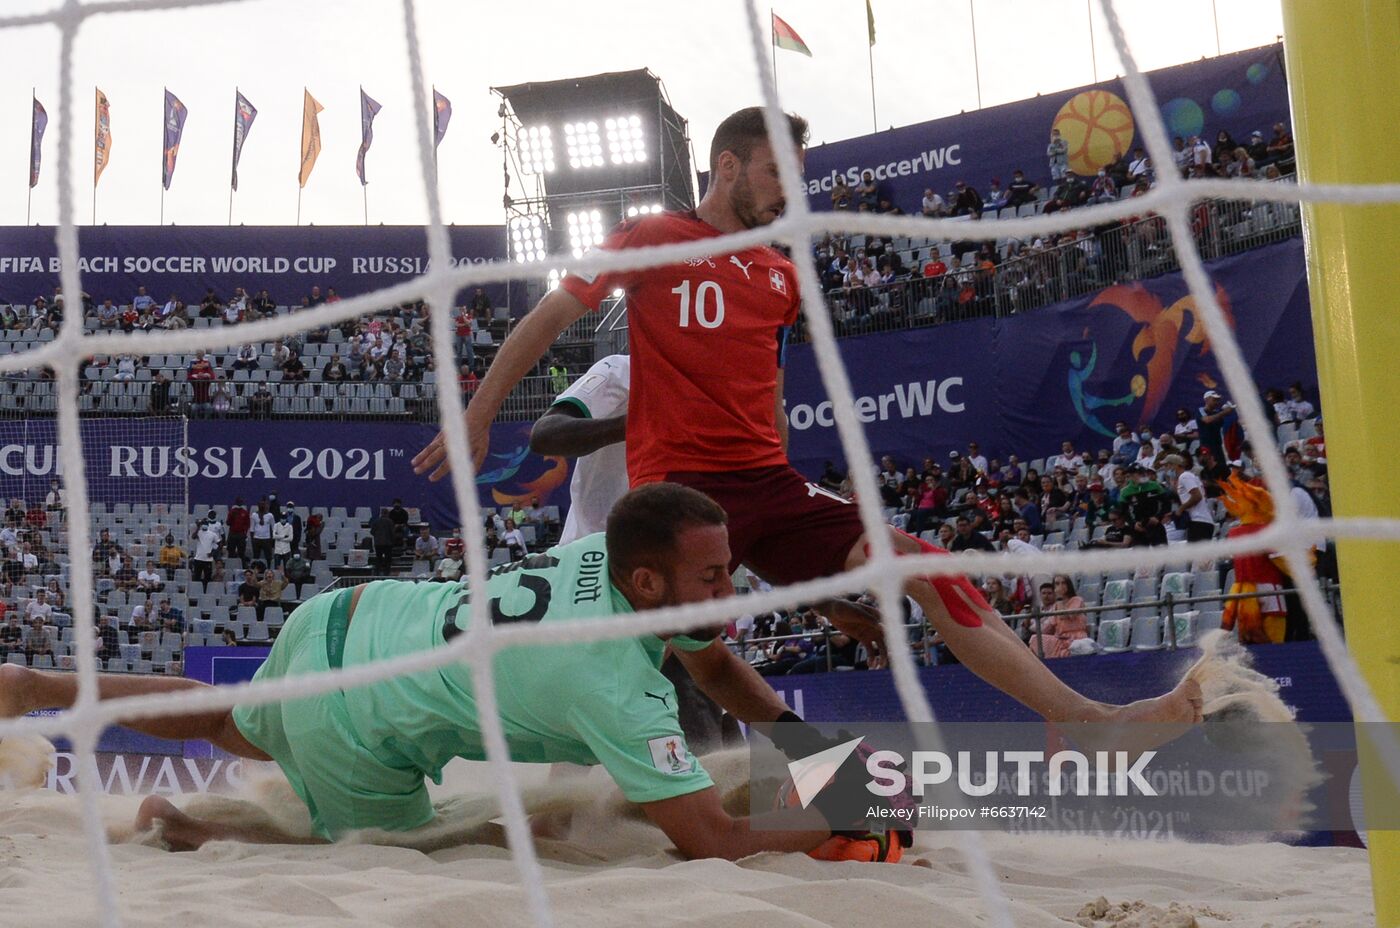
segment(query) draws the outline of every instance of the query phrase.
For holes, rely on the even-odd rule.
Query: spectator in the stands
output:
[[[952,216],[968,215],[980,217],[984,207],[983,200],[976,189],[968,185],[962,180],[958,180],[956,184],[954,200],[952,206]]]
[[[187,369],[186,379],[191,385],[193,394],[192,406],[196,414],[206,414],[211,411],[210,396],[212,383],[215,378],[214,366],[204,351],[199,351]]]
[[[956,520],[956,533],[950,544],[949,550],[955,553],[967,550],[991,551],[995,548],[986,537],[979,533],[973,531],[971,519],[964,515],[959,515]]]
[[[1139,180],[1150,179],[1151,169],[1151,161],[1143,147],[1136,147],[1134,151],[1133,157],[1128,166],[1128,179],[1134,183]]]
[[[286,580],[277,568],[269,568],[263,572],[258,589],[258,601],[257,606],[259,620],[263,620],[268,607],[280,607],[282,592],[288,584]]]
[[[155,300],[147,294],[145,286],[138,286],[136,295],[132,299],[130,306],[137,312],[147,311],[154,307]]]
[[[173,534],[167,534],[158,555],[158,562],[161,568],[168,572],[172,572],[182,567],[184,560],[185,552],[177,543]]]
[[[243,559],[246,551],[247,537],[250,525],[250,513],[241,497],[236,497],[234,503],[228,511],[226,522],[227,533],[226,544],[227,557]]]
[[[211,286],[206,291],[200,303],[199,318],[215,319],[219,317],[224,303],[216,294]]]
[[[528,546],[523,534],[512,519],[506,519],[505,524],[505,529],[500,538],[500,544],[506,548],[512,561],[523,559],[528,554]]]
[[[266,565],[271,564],[273,552],[273,527],[276,519],[271,510],[268,499],[264,498],[260,500],[249,516],[249,536],[251,540],[252,558]]]
[[[927,217],[941,217],[947,215],[947,206],[942,196],[931,188],[925,188],[921,203],[921,213]]]
[[[1214,537],[1216,527],[1202,481],[1192,470],[1188,459],[1177,453],[1165,457],[1162,475],[1176,495],[1178,502],[1168,517],[1185,530],[1187,542],[1208,541]]]
[[[349,373],[338,352],[332,354],[331,359],[323,366],[322,375],[323,381],[334,383],[348,379]]]
[[[419,534],[414,543],[414,556],[416,560],[432,561],[440,555],[441,545],[438,539],[432,534],[429,525],[420,526]]]
[[[443,554],[435,566],[433,580],[440,582],[452,582],[460,579],[463,575],[465,554],[463,541],[459,538],[448,538],[443,547]]]
[[[1056,482],[1054,477],[1048,474],[1040,477],[1040,485],[1039,506],[1042,524],[1055,522],[1065,517],[1068,513],[1070,506],[1068,497]]]
[[[305,524],[305,532],[303,540],[304,553],[307,560],[313,562],[324,559],[324,553],[321,540],[324,529],[324,521],[320,513],[312,513]]]
[[[1047,469],[1052,470],[1058,467],[1070,472],[1077,472],[1084,465],[1084,458],[1082,454],[1074,449],[1073,442],[1067,440],[1062,443],[1060,453],[1050,458],[1046,463]]]
[[[1052,180],[1059,181],[1063,179],[1068,169],[1068,144],[1062,137],[1059,129],[1052,129],[1051,138],[1047,146],[1046,153]]]
[[[222,418],[228,416],[232,409],[233,395],[231,388],[224,376],[220,373],[210,394],[210,407],[213,417]]]
[[[26,643],[25,651],[27,662],[33,666],[39,658],[45,658],[51,662],[53,655],[52,642],[48,632],[44,627],[42,623],[36,620],[30,624],[30,630]]]
[[[304,300],[303,305],[309,307],[315,307],[324,303],[325,299],[319,286],[312,285],[310,292]]]
[[[258,345],[250,343],[240,347],[231,366],[235,370],[256,370],[259,366],[260,350]]]
[[[1315,417],[1315,408],[1305,397],[1302,384],[1296,381],[1289,386],[1287,403],[1293,421],[1300,422]]]
[[[276,314],[276,305],[274,300],[270,297],[268,289],[264,288],[248,304],[249,313],[254,313],[261,317],[265,318]]]
[[[142,592],[150,593],[159,592],[164,586],[164,579],[158,570],[156,561],[147,559],[144,567],[137,575],[136,589]]]
[[[311,563],[298,552],[293,552],[286,561],[283,570],[288,583],[293,586],[296,596],[300,598],[303,585],[311,581],[312,577]],[[328,291],[328,302],[330,302],[330,291]]]
[[[134,568],[129,557],[122,555],[118,564],[112,572],[112,578],[119,590],[128,591],[134,590],[137,585],[137,572]]]
[[[399,539],[399,532],[387,509],[381,509],[378,515],[374,518],[369,527],[372,539],[375,558],[375,569],[380,575],[387,576],[392,572],[394,551]]]
[[[850,210],[852,201],[852,192],[843,176],[837,176],[831,194],[832,210]]]
[[[259,383],[253,393],[248,396],[248,409],[251,417],[257,419],[266,419],[271,417],[273,405],[273,396],[267,383]]]
[[[1053,595],[1053,608],[1041,619],[1040,634],[1031,636],[1030,647],[1038,654],[1042,653],[1045,659],[1070,657],[1072,642],[1088,637],[1088,620],[1083,611],[1085,605],[1083,599],[1076,594],[1071,578],[1065,575],[1056,575],[1051,587]]]
[[[1013,498],[1013,505],[1021,519],[1026,523],[1033,534],[1039,534],[1043,526],[1041,511],[1038,504],[1031,497],[1031,493],[1025,486],[1014,491]]]
[[[291,544],[293,536],[293,528],[291,523],[289,510],[283,510],[281,517],[276,520],[272,528],[273,550],[273,563],[279,567],[283,566],[291,553]]]
[[[872,211],[878,206],[879,196],[879,186],[872,171],[868,170],[863,172],[861,180],[856,189],[856,194],[859,206]]]
[[[280,365],[283,373],[283,381],[293,383],[300,382],[306,380],[308,375],[306,368],[298,355],[293,353]]]
[[[115,329],[120,324],[121,311],[109,297],[103,301],[96,311],[98,326],[103,329]]]
[[[1205,392],[1197,420],[1199,424],[1199,439],[1202,446],[1210,450],[1215,462],[1222,463],[1231,460],[1226,454],[1225,439],[1227,431],[1238,421],[1234,404],[1226,401],[1219,392],[1212,389]]]
[[[1167,535],[1163,519],[1172,509],[1171,492],[1157,481],[1155,472],[1142,465],[1134,465],[1129,468],[1130,482],[1119,494],[1119,505],[1126,509],[1136,545],[1167,545]]]
[[[410,534],[409,528],[410,516],[399,498],[395,498],[388,513],[395,526],[398,543],[405,544],[409,540]]]
[[[1007,188],[1006,207],[1016,208],[1022,205],[1033,203],[1039,188],[1035,183],[1027,179],[1023,171],[1017,168],[1013,173],[1011,181]]]
[[[184,615],[182,610],[174,606],[168,597],[163,597],[159,601],[153,616],[153,624],[160,630],[178,633],[182,632]]]
[[[215,553],[222,541],[222,535],[218,525],[206,521],[202,521],[194,530],[194,550],[190,559],[191,576],[193,581],[202,583],[210,580]]]
[[[989,463],[986,457],[980,453],[980,447],[978,442],[973,441],[968,443],[968,453],[964,458],[971,466],[977,474],[986,475],[989,469]]]
[[[242,580],[237,591],[238,603],[239,607],[256,607],[262,577],[256,563],[244,571]]]
[[[1096,203],[1109,202],[1117,198],[1118,190],[1116,183],[1106,170],[1101,167],[1090,189],[1089,203]]]
[[[1187,444],[1196,441],[1199,437],[1199,427],[1197,422],[1192,416],[1189,410],[1183,407],[1178,409],[1176,413],[1176,423],[1173,429],[1173,434],[1177,441]]]

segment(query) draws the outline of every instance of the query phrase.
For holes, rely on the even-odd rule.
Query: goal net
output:
[[[1362,202],[1400,199],[1396,190],[1369,191],[1217,181],[1186,183],[1167,170],[1146,197],[1062,215],[966,224],[934,219],[812,212],[771,77],[767,28],[755,1],[745,3],[751,59],[761,78],[768,131],[777,152],[788,212],[771,226],[691,243],[522,264],[506,263],[454,267],[437,193],[432,127],[424,107],[414,115],[420,171],[427,193],[429,270],[390,288],[292,315],[227,328],[142,334],[142,351],[172,353],[227,348],[339,322],[417,298],[432,306],[433,355],[438,371],[456,370],[450,314],[455,293],[465,288],[567,270],[586,273],[667,265],[776,241],[792,247],[804,295],[822,293],[809,242],[824,231],[916,236],[942,240],[1048,234],[1154,210],[1163,220],[1244,425],[1251,434],[1268,435],[1272,430],[1237,343],[1193,244],[1189,213],[1194,200],[1210,195],[1240,200]],[[394,660],[301,678],[219,687],[175,698],[145,697],[98,703],[92,627],[100,569],[91,556],[102,521],[130,503],[127,480],[88,452],[98,440],[79,423],[80,357],[123,352],[133,336],[83,333],[81,314],[71,313],[55,340],[27,352],[0,357],[0,372],[48,367],[57,377],[59,412],[39,446],[56,446],[53,468],[62,467],[67,515],[62,534],[73,559],[69,584],[81,708],[49,718],[3,721],[0,736],[23,732],[72,738],[80,769],[90,771],[98,734],[114,720],[272,702],[340,690],[457,661],[471,666],[488,751],[514,861],[519,869],[530,914],[540,927],[554,923],[496,706],[492,659],[503,647],[622,637],[652,631],[696,628],[729,618],[732,604],[712,602],[548,628],[517,625],[491,627],[486,597],[473,597],[469,630],[444,647]],[[776,610],[866,587],[882,602],[894,680],[906,717],[914,723],[935,721],[901,625],[902,582],[914,576],[989,572],[1039,574],[1082,569],[1089,555],[1071,551],[951,558],[896,558],[883,519],[872,456],[854,407],[851,387],[823,300],[813,295],[804,300],[805,319],[873,550],[870,563],[844,575],[752,594],[745,611]],[[1200,543],[1192,552],[1198,560],[1269,550],[1285,556],[1328,663],[1359,721],[1384,722],[1384,715],[1344,644],[1339,626],[1322,599],[1308,553],[1309,544],[1331,537],[1400,540],[1400,524],[1378,520],[1303,520],[1282,505],[1272,526],[1247,538]],[[76,206],[71,193],[77,126],[70,75],[80,28],[90,16],[201,5],[199,0],[122,0],[103,4],[63,4],[48,12],[0,18],[0,30],[47,24],[59,31],[62,86],[58,117],[60,216],[57,238],[64,292],[81,293]],[[1172,163],[1170,139],[1111,1],[1102,8],[1125,68],[1128,98],[1154,163]],[[482,524],[463,419],[463,397],[444,389],[437,396],[462,525]],[[99,815],[96,776],[80,776],[85,830],[102,920],[111,927],[121,923],[121,911]],[[1014,923],[982,842],[972,833],[959,845],[985,901],[989,925],[1007,928]],[[1179,548],[1093,553],[1095,569],[1158,567],[1183,559]],[[415,100],[428,99],[416,3],[403,3],[408,67]],[[1277,499],[1288,498],[1289,480],[1276,448],[1256,447],[1264,480]],[[484,587],[488,562],[481,543],[468,545],[468,576],[473,587]],[[28,500],[48,490],[46,474],[3,486]],[[1376,746],[1391,777],[1400,783],[1400,750],[1392,739]],[[171,505],[181,498],[175,482],[157,481]],[[151,422],[153,431],[176,428],[172,423]],[[152,445],[175,436],[152,433]]]

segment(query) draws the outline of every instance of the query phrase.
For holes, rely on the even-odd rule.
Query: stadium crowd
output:
[[[816,240],[812,248],[839,334],[852,334],[982,316],[1018,313],[1123,281],[1140,279],[1177,269],[1165,223],[1149,211],[1137,216],[1025,240],[1010,236],[981,242],[970,233],[965,240],[948,242],[872,236],[829,235]],[[1037,184],[1026,171],[1016,170],[1007,184],[993,176],[984,191],[962,179],[945,193],[926,188],[916,213],[979,222],[987,213],[1000,219],[1072,210],[1099,203],[1141,197],[1157,184],[1158,171],[1142,148],[1119,154],[1094,177],[1080,177],[1068,168],[1067,145],[1055,132],[1047,149],[1049,181]],[[1217,177],[1274,182],[1290,180],[1295,172],[1294,143],[1281,122],[1268,142],[1258,130],[1241,146],[1222,128],[1213,147],[1197,136],[1174,138],[1175,159],[1171,169],[1187,179]],[[1192,223],[1196,246],[1209,259],[1295,233],[1299,213],[1293,205],[1203,200],[1194,210]],[[841,180],[832,193],[832,209],[904,216],[905,212],[869,170],[854,191]]]

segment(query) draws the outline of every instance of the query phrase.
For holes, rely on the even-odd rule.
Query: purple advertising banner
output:
[[[1004,190],[1014,170],[1021,169],[1031,181],[1044,186],[1051,181],[1046,149],[1053,128],[1059,128],[1069,147],[1069,168],[1077,174],[1092,175],[1119,151],[1128,155],[1143,143],[1139,117],[1131,112],[1121,80],[1114,80],[808,148],[804,169],[812,208],[831,210],[831,190],[837,177],[844,177],[853,191],[866,169],[874,173],[883,196],[908,213],[918,214],[926,187],[946,197],[957,181],[962,179],[986,196],[991,178],[998,178]],[[1228,131],[1238,145],[1248,145],[1251,132],[1258,130],[1268,141],[1274,122],[1291,122],[1281,49],[1277,44],[1150,72],[1148,77],[1170,137],[1200,135],[1214,148],[1220,130]]]
[[[989,458],[1017,454],[1023,462],[1057,451],[1065,439],[1084,451],[1109,446],[1118,419],[1159,432],[1170,429],[1178,407],[1197,412],[1206,389],[1223,387],[1217,361],[1180,273],[1143,282],[1112,286],[1081,298],[1005,319],[982,319],[937,327],[843,339],[839,345],[856,398],[856,408],[875,456],[890,453],[907,467],[931,455],[937,460],[975,440]],[[1301,238],[1296,238],[1206,265],[1259,389],[1299,381],[1310,391],[1317,379]],[[785,378],[791,461],[808,476],[821,473],[824,461],[844,458],[810,345],[791,349]]]
[[[172,293],[195,307],[208,287],[227,299],[235,286],[253,292],[265,288],[279,305],[299,305],[312,286],[335,288],[342,298],[401,283],[426,272],[429,262],[424,228],[413,226],[369,227],[350,226],[262,227],[99,227],[79,228],[81,287],[99,303],[109,297],[119,305],[128,303],[141,285],[160,300]],[[60,271],[53,227],[0,227],[0,302],[30,304],[38,294],[51,299]],[[501,226],[449,226],[453,265],[478,264],[505,257],[505,235]],[[486,288],[495,305],[505,305],[504,286]]]
[[[118,502],[179,503],[187,496],[191,504],[231,504],[236,497],[251,502],[273,493],[302,507],[384,507],[401,498],[407,507],[418,507],[436,530],[453,530],[460,525],[449,481],[433,484],[413,473],[410,459],[436,435],[436,427],[415,423],[191,419],[94,419],[81,422],[85,467],[92,500],[109,504]],[[567,508],[570,465],[565,459],[535,456],[528,449],[529,421],[493,426],[491,451],[477,479],[480,505],[501,507],[538,498],[540,505]],[[54,420],[0,420],[0,491],[10,498],[41,499],[60,472]]]
[[[804,171],[811,208],[832,210],[831,192],[838,176],[854,191],[866,170],[875,175],[880,195],[909,214],[919,214],[925,189],[931,189],[948,200],[957,180],[963,180],[986,197],[991,179],[998,178],[1004,191],[1014,170],[1023,170],[1029,180],[1045,187],[1051,180],[1046,148],[1056,127],[1069,146],[1069,170],[1090,177],[1119,151],[1127,155],[1143,144],[1140,120],[1132,112],[1121,80],[1116,79],[807,148]],[[1147,76],[1169,135],[1189,139],[1198,134],[1214,148],[1220,130],[1227,131],[1238,145],[1247,145],[1256,129],[1269,141],[1274,123],[1291,124],[1281,45],[1272,45],[1149,72]],[[703,196],[709,173],[699,172],[699,189]]]

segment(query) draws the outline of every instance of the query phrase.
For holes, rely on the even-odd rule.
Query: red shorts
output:
[[[665,479],[703,492],[727,511],[732,571],[742,563],[770,583],[781,586],[844,572],[849,554],[865,532],[857,506],[809,482],[788,464],[736,471],[668,473]]]

